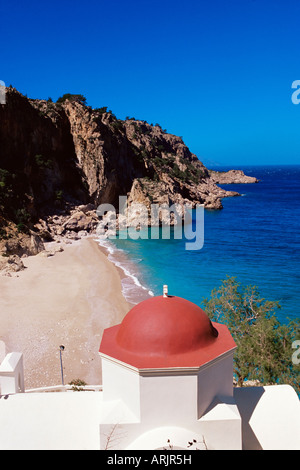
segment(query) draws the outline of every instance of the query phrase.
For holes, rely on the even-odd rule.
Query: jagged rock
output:
[[[34,227],[38,234],[40,238],[44,241],[48,242],[53,241],[53,236],[51,235],[49,227],[46,221],[41,219],[40,218],[39,222],[34,225]]]
[[[210,170],[209,169],[209,173],[212,179],[215,183],[222,184],[248,184],[257,183],[260,181],[255,177],[248,176],[241,170],[232,170],[225,172],[221,172]]]
[[[88,231],[84,230],[82,230],[78,232],[78,237],[80,238],[89,236],[88,235]]]
[[[28,252],[25,254],[30,255],[34,255],[38,253],[44,249],[44,244],[41,239],[38,235],[32,232],[31,231],[30,239],[30,243]]]
[[[82,205],[78,206],[77,210],[82,211],[80,212],[87,213],[92,212],[96,210],[96,206],[93,204],[85,204],[87,205]]]
[[[65,237],[66,237],[71,240],[79,240],[80,238],[78,234],[74,231],[67,231],[65,235]]]
[[[13,273],[21,271],[25,269],[25,267],[22,261],[19,256],[15,255],[13,255],[6,258],[2,258],[0,261],[0,271],[4,274]]]
[[[30,256],[37,254],[45,249],[44,244],[40,237],[34,232],[30,232],[30,234],[19,234],[12,238],[4,242],[4,252],[8,255],[16,255],[20,257],[25,255]]]
[[[217,196],[210,195],[210,196],[206,198],[204,205],[205,208],[207,209],[214,210],[218,210],[222,209],[223,206],[220,198],[216,197]]]
[[[49,229],[48,225],[46,221],[42,219],[39,219],[38,223],[35,224],[34,227],[36,230],[41,231],[49,231]]]
[[[94,230],[96,226],[98,223],[98,219],[96,215],[88,215],[80,210],[77,212],[73,213],[69,219],[65,222],[64,222],[62,228],[63,226],[64,231],[73,231],[75,232],[86,231],[88,232]]]
[[[45,257],[51,257],[55,255],[57,253],[62,252],[64,251],[63,247],[55,247],[55,245],[52,249],[43,251],[39,253],[40,256]]]

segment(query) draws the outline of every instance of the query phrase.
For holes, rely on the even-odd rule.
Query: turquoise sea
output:
[[[204,211],[204,244],[202,249],[197,251],[186,251],[184,239],[156,240],[129,239],[100,242],[110,251],[110,259],[120,266],[127,275],[122,281],[124,294],[129,301],[137,302],[150,295],[161,295],[164,283],[168,285],[170,294],[183,297],[201,306],[203,299],[209,297],[213,288],[218,287],[227,275],[236,277],[241,284],[257,286],[262,296],[270,300],[279,300],[282,307],[278,313],[278,318],[282,321],[300,316],[300,239],[299,235],[300,207],[300,166],[237,167],[248,175],[257,177],[260,181],[255,184],[231,185],[219,185],[225,189],[237,191],[243,196],[223,199],[224,210],[218,211]],[[217,167],[218,171],[232,169]]]

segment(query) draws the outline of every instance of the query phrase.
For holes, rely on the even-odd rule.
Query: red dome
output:
[[[185,367],[198,367],[235,348],[235,344],[226,326],[212,322],[201,308],[189,301],[179,297],[171,296],[161,296],[148,299],[133,307],[124,318],[120,325],[109,328],[104,331],[99,351],[103,356],[107,356],[141,369]]]
[[[195,350],[214,341],[218,334],[205,312],[199,307],[189,301],[182,298],[171,296],[165,297],[161,296],[148,299],[133,307],[123,320],[116,336],[116,340],[120,347],[128,351],[142,355],[157,355],[162,356],[176,354],[180,354]]]

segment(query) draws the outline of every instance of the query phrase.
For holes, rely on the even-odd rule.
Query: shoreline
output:
[[[127,278],[126,271],[122,267],[122,260],[117,260],[121,253],[114,253],[114,262],[109,257],[109,251],[91,235],[69,244],[59,243],[63,250],[50,257],[40,254],[22,259],[26,269],[10,277],[0,276],[0,289],[2,293],[0,300],[0,340],[6,344],[6,353],[16,351],[23,353],[25,381],[25,389],[62,384],[59,347],[62,343],[66,347],[62,354],[65,385],[75,379],[81,379],[89,385],[98,385],[102,384],[101,361],[98,351],[104,329],[119,323],[136,302],[128,302],[123,293],[123,285]]]
[[[141,284],[137,270],[137,264],[128,258],[126,252],[118,248],[109,240],[99,240],[94,238],[94,240],[99,246],[101,251],[106,255],[108,259],[116,268],[119,273],[121,280],[123,296],[132,306],[154,295],[154,293],[147,287]]]

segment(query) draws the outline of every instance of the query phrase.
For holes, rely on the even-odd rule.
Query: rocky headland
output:
[[[206,168],[184,143],[182,138],[168,133],[158,124],[154,125],[134,118],[119,119],[105,107],[96,109],[86,105],[81,95],[71,95],[54,103],[50,100],[29,99],[10,86],[6,91],[6,104],[0,106],[0,267],[8,272],[22,270],[22,257],[48,251],[44,245],[51,241],[74,240],[95,232],[99,220],[95,211],[100,204],[107,203],[117,208],[120,195],[126,196],[129,205],[136,202],[145,204],[148,208],[151,204],[188,204],[192,207],[202,203],[207,210],[221,210],[223,197],[238,196],[238,192],[222,189],[217,184],[257,182],[238,171],[234,170],[227,173],[212,172]]]
[[[259,181],[256,177],[248,176],[241,170],[233,170],[235,169],[227,171],[222,171],[208,170],[211,178],[216,184],[247,184],[258,183]]]

